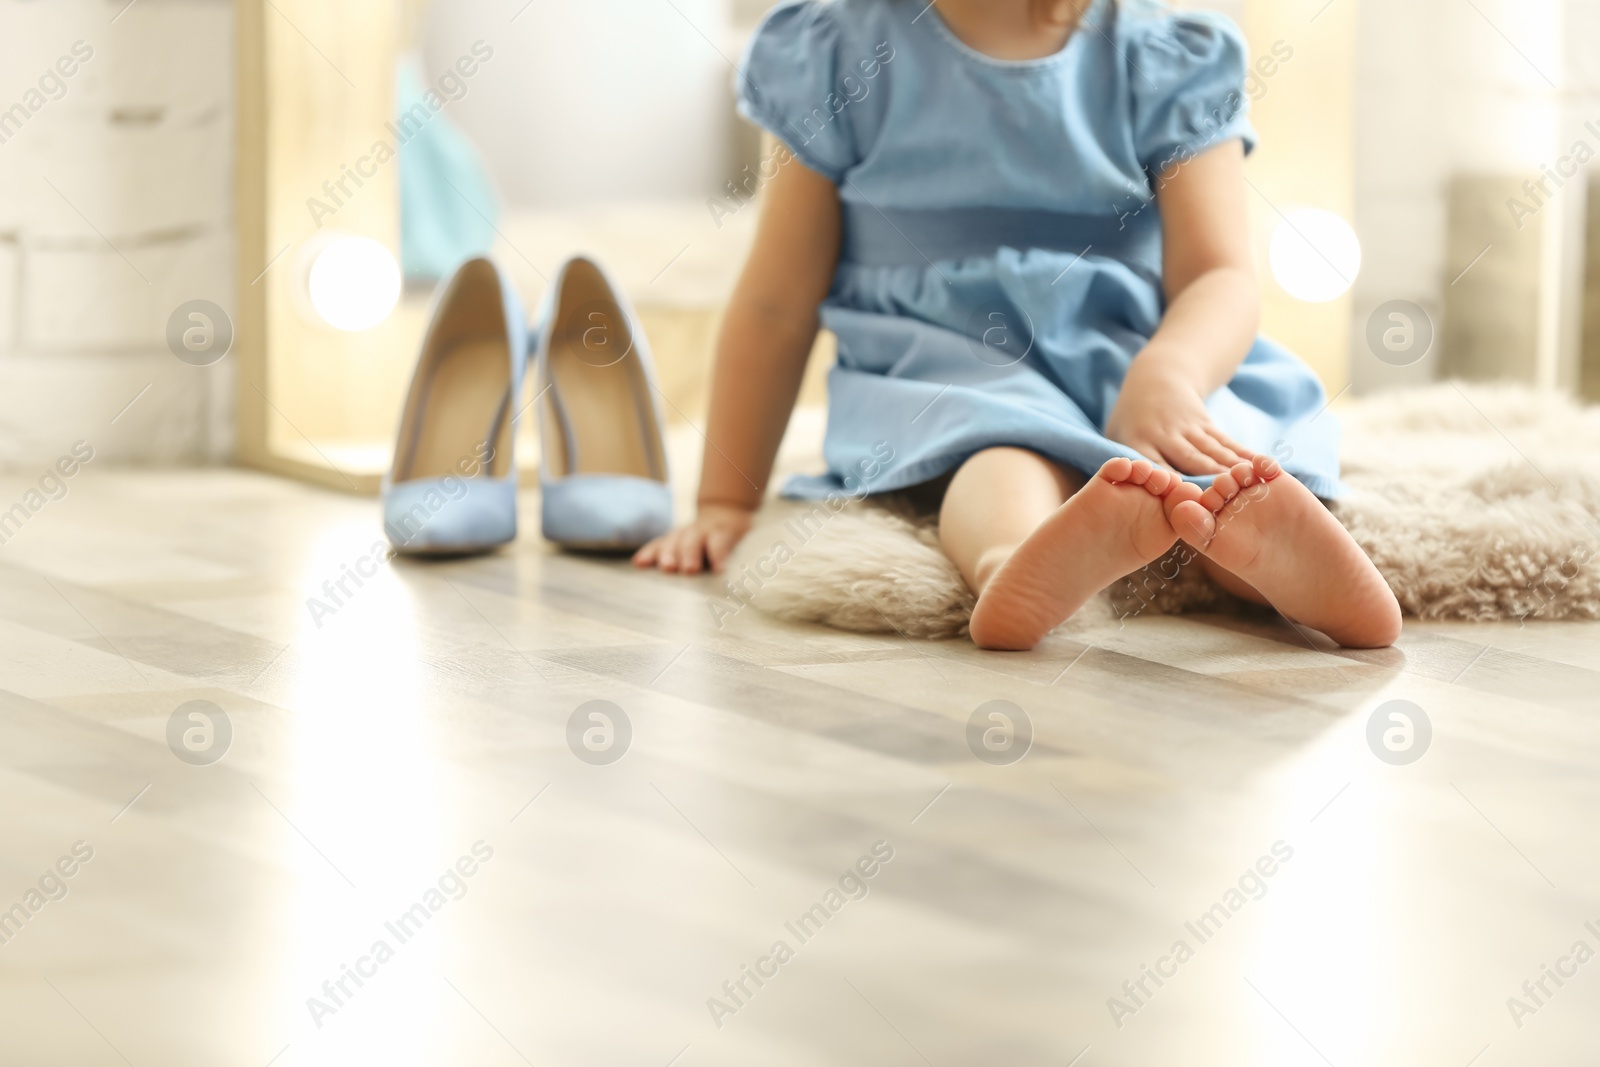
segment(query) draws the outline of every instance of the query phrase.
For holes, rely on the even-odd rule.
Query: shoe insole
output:
[[[425,391],[425,405],[418,415],[419,429],[406,481],[451,475],[464,476],[481,473],[498,477],[508,471],[512,412],[500,413],[510,394],[509,357],[503,341],[485,339],[457,341],[437,362]],[[485,464],[483,444],[490,433],[496,433],[492,459]]]
[[[656,478],[642,422],[647,405],[637,393],[647,387],[638,368],[638,354],[630,349],[623,358],[602,366],[595,354],[582,348],[581,330],[561,330],[553,337],[549,365],[553,395],[561,407],[574,454],[567,456],[567,474],[621,474]]]

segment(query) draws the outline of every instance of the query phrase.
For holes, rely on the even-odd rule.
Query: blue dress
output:
[[[1061,52],[1024,62],[993,59],[960,42],[926,0],[793,0],[770,11],[748,45],[738,76],[739,112],[779,138],[804,165],[837,184],[843,220],[841,258],[820,317],[838,340],[838,361],[830,373],[825,475],[791,478],[783,493],[803,498],[897,490],[945,474],[982,449],[1003,445],[1025,447],[1085,473],[1116,456],[1138,456],[1102,432],[1130,362],[1157,329],[1165,309],[1154,175],[1228,138],[1254,146],[1243,85],[1249,56],[1232,23],[1211,13],[1175,13],[1149,0],[1095,0]],[[1338,496],[1338,429],[1316,375],[1288,350],[1259,337],[1231,381],[1205,400],[1215,423],[1245,447],[1269,454],[1322,498]]]

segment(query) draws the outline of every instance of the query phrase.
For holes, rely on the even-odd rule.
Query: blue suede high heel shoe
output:
[[[519,394],[526,360],[528,330],[522,305],[505,273],[488,257],[477,257],[464,261],[437,290],[419,358],[404,407],[392,465],[382,487],[384,530],[397,553],[421,555],[455,555],[486,551],[513,539],[516,534],[516,467],[513,453]]]
[[[632,307],[598,264],[584,256],[574,256],[562,265],[542,300],[537,320],[534,382],[541,436],[542,531],[546,540],[576,549],[615,551],[635,549],[672,527],[672,504],[658,388],[646,338]]]

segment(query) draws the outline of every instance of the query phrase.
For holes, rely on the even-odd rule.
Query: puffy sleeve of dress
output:
[[[1209,12],[1160,13],[1138,18],[1130,28],[1125,52],[1132,95],[1133,138],[1138,161],[1153,176],[1226,140],[1241,139],[1247,154],[1255,145],[1255,133],[1247,117],[1249,102],[1245,82],[1249,61],[1246,43],[1238,28],[1224,16]]]
[[[856,164],[860,157],[850,114],[847,78],[854,78],[854,70],[840,70],[841,30],[834,4],[815,0],[799,0],[778,5],[764,18],[747,46],[736,78],[738,113],[776,136],[810,169],[838,184],[844,172]]]

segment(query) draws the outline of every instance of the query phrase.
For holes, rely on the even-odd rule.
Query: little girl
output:
[[[792,154],[769,183],[757,238],[727,311],[717,353],[696,519],[640,549],[635,564],[688,574],[721,569],[758,508],[820,323],[837,335],[825,449],[830,474],[790,481],[786,495],[816,499],[871,471],[870,493],[933,482],[942,492],[940,543],[977,596],[970,634],[981,648],[1029,649],[1098,591],[1164,555],[1181,536],[1215,583],[1353,647],[1387,646],[1400,634],[1399,606],[1380,574],[1320,500],[1338,494],[1337,427],[1317,378],[1294,355],[1256,334],[1259,310],[1242,163],[1255,138],[1245,116],[1246,44],[1228,20],[1210,14],[1174,13],[1148,0],[793,0],[772,10],[752,39],[739,74],[739,111],[780,139]]]

